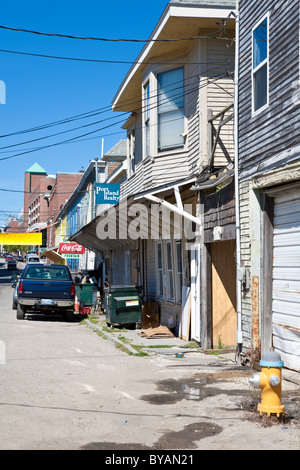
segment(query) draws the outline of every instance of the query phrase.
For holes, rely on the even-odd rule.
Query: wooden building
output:
[[[245,353],[250,355],[252,363],[260,358],[263,352],[273,349],[280,353],[286,367],[300,371],[300,146],[299,133],[300,129],[299,24],[300,5],[298,0],[263,0],[259,2],[244,0],[240,5],[239,82],[239,147],[239,176],[241,244],[241,257],[246,268],[242,297],[243,346]]]
[[[234,41],[235,21],[231,13],[235,6],[235,0],[210,0],[184,1],[174,0],[168,4],[152,34],[118,89],[113,101],[113,111],[129,113],[123,127],[127,132],[127,160],[106,182],[121,184],[121,201],[116,207],[99,207],[96,218],[72,238],[79,242],[103,250],[106,259],[107,279],[114,284],[140,284],[143,288],[144,300],[159,303],[161,324],[166,325],[187,339],[195,339],[205,347],[210,347],[219,342],[236,345],[236,317],[233,287],[235,282],[235,267],[224,276],[230,280],[230,286],[225,283],[225,277],[214,276],[228,252],[231,264],[234,259],[234,194],[232,186],[233,154],[233,110],[235,45]],[[212,305],[206,293],[207,287],[218,298],[217,289],[222,290],[228,302],[232,300],[229,314],[223,310],[229,306],[223,301],[214,311],[222,310],[221,317],[211,321]],[[117,222],[116,230],[99,235],[107,218],[106,209]],[[144,216],[138,236],[129,236],[140,215],[136,214],[139,207]],[[212,263],[207,265],[207,270],[202,269],[201,259],[205,254],[212,244]],[[182,314],[187,310],[184,302],[188,302],[189,322],[182,333]],[[151,211],[162,211],[162,218],[155,218]],[[233,328],[233,335],[224,334]],[[121,212],[126,201],[126,212]],[[214,235],[220,228],[221,236]],[[219,221],[220,210],[224,215]],[[164,232],[167,223],[168,231]]]

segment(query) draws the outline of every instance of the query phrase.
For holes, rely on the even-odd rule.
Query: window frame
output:
[[[176,241],[175,242],[175,259],[176,265],[175,274],[176,278],[177,300],[177,304],[181,305],[182,301],[182,297],[183,275],[183,257],[182,244],[182,240],[178,240]],[[178,246],[179,248],[179,254],[178,251]]]
[[[156,81],[156,153],[159,155],[170,152],[174,151],[182,151],[185,147],[185,139],[184,134],[185,136],[186,120],[186,102],[184,89],[185,73],[185,66],[179,65],[176,67],[172,67],[156,71],[156,77],[155,75]],[[160,92],[159,87],[159,75],[166,74],[178,70],[182,70],[183,74],[182,84],[183,92],[183,106],[177,110],[182,110],[183,116],[182,115],[183,131],[181,135],[182,137],[182,144],[175,144],[167,148],[159,148],[159,136],[160,134],[159,129],[160,125],[160,121],[159,117],[164,114],[168,114],[175,111],[170,111],[159,113],[159,96]],[[174,81],[174,86],[176,83]]]
[[[128,130],[127,139],[127,145],[128,165],[128,176],[129,178],[135,174],[136,172],[136,156],[135,152],[136,148],[136,143],[135,128],[132,128],[129,132]]]
[[[268,11],[252,28],[251,45],[252,49],[251,56],[251,76],[252,98],[252,118],[259,114],[267,108],[269,107],[269,42],[270,20],[270,16]],[[254,68],[254,31],[267,19],[267,57],[258,65]],[[255,110],[255,96],[254,83],[255,75],[266,66],[267,72],[267,84],[266,82],[267,90],[267,102],[259,108]]]
[[[143,110],[144,108],[143,117],[143,143],[144,141],[143,150],[143,158],[146,159],[151,156],[151,137],[150,133],[151,121],[151,97],[150,76],[143,84]]]
[[[175,302],[175,293],[174,272],[174,264],[173,249],[173,245],[171,240],[166,240],[165,242],[166,248],[165,252],[166,256],[166,272],[167,276],[168,296],[168,301],[173,302]],[[170,259],[168,258],[168,254],[170,254]],[[171,265],[170,267],[169,262],[170,260]],[[168,251],[168,247],[169,245],[169,249]]]
[[[156,248],[155,252],[156,256],[156,269],[158,274],[157,277],[157,281],[156,285],[157,289],[157,298],[164,300],[165,296],[164,281],[164,262],[163,249],[163,245],[162,240],[160,240],[156,242]],[[160,244],[160,249],[161,267],[159,267],[159,261],[158,248]]]

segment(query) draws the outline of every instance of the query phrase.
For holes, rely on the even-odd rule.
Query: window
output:
[[[144,100],[145,106],[144,104],[145,114],[145,124],[144,122],[145,130],[145,155],[146,159],[150,154],[150,86],[149,82],[145,85],[144,90]]]
[[[128,150],[129,166],[128,164],[129,172],[129,176],[132,176],[135,172],[135,135],[134,131],[133,131],[128,134]]]
[[[167,264],[168,284],[169,296],[169,300],[173,300],[174,298],[174,290],[173,273],[173,269],[172,250],[172,245],[170,240],[166,244]]]
[[[268,66],[269,68],[268,60],[269,56],[268,49],[268,15],[253,29],[252,38],[253,46],[252,56],[253,54],[252,73],[252,80],[253,112],[255,113],[268,105]]]
[[[37,267],[33,266],[35,267],[29,267],[25,275],[25,279],[38,279],[42,280],[46,279],[57,280],[70,280],[69,274],[66,268],[64,267]]]
[[[176,244],[176,257],[177,269],[176,273],[177,293],[178,303],[181,304],[182,292],[183,279],[182,266],[182,250],[181,241],[177,241]]]
[[[179,68],[174,70],[169,71],[157,74],[158,98],[158,151],[162,151],[179,147],[183,147],[184,143],[184,139],[183,135],[184,131],[184,68]]]
[[[157,285],[157,291],[158,297],[163,297],[164,292],[163,291],[163,267],[162,248],[162,244],[163,243],[159,242],[157,244],[157,268],[158,272]]]

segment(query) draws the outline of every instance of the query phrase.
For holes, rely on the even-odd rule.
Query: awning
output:
[[[114,251],[121,248],[128,249],[137,238],[128,237],[127,229],[136,221],[138,217],[135,211],[138,207],[138,203],[150,213],[149,209],[153,203],[179,216],[170,221],[172,229],[177,232],[183,228],[179,218],[184,218],[200,226],[201,220],[185,210],[181,199],[180,188],[183,187],[190,189],[191,185],[196,182],[196,176],[187,180],[182,180],[169,184],[154,188],[123,198],[117,205],[113,206],[99,215],[75,234],[69,237],[69,241],[75,241],[80,244],[93,251]],[[141,230],[145,230],[142,239],[147,239],[146,230],[158,230],[160,221],[151,217],[150,224],[145,228],[141,226]],[[99,236],[99,224],[103,226],[109,220],[112,222],[105,232],[103,239]],[[175,197],[176,204],[172,204],[166,200],[166,198]]]
[[[45,250],[42,254],[43,257],[45,257],[56,264],[63,264],[64,266],[66,260],[58,253],[59,247],[53,247],[55,248],[50,248]]]

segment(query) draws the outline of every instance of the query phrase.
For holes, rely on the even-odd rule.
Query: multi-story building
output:
[[[123,127],[127,132],[127,162],[106,181],[111,184],[120,184],[122,196],[118,205],[98,208],[97,217],[71,238],[82,244],[88,239],[95,249],[102,249],[106,260],[108,282],[116,284],[138,284],[142,286],[144,300],[159,303],[161,323],[173,328],[181,337],[197,339],[205,347],[221,344],[236,345],[235,272],[235,229],[233,167],[233,116],[235,47],[234,43],[235,21],[232,12],[235,8],[235,1],[227,0],[174,1],[169,3],[149,39],[121,84],[113,100],[113,111],[130,113]]]
[[[55,243],[55,221],[59,212],[72,194],[75,189],[78,185],[83,175],[83,172],[71,173],[62,172],[58,172],[55,179],[52,189],[47,196],[48,212],[48,216],[47,221],[48,225],[47,230],[47,248],[53,247]]]
[[[300,371],[300,148],[299,143],[300,121],[300,99],[299,48],[300,30],[299,23],[300,7],[299,0],[263,0],[259,2],[244,0],[239,5],[240,25],[239,58],[239,96],[238,147],[239,207],[240,213],[237,224],[240,228],[241,248],[241,260],[245,268],[242,293],[242,316],[243,350],[251,356],[252,362],[258,360],[263,352],[273,349],[280,353],[286,367]]]
[[[95,217],[99,208],[96,203],[95,194],[95,186],[104,182],[112,174],[116,173],[126,159],[126,140],[120,140],[113,148],[103,155],[101,160],[96,159],[91,161],[88,167],[82,175],[80,182],[75,189],[72,194],[61,208],[55,219],[56,234],[54,247],[52,244],[52,257],[59,259],[59,243],[66,242],[83,227],[89,224]],[[75,272],[95,271],[102,264],[103,258],[100,248],[95,249],[93,243],[86,239],[84,245],[85,249],[85,253],[77,259],[71,257],[63,262],[68,265],[71,270]],[[101,277],[103,271],[101,266]],[[48,250],[48,256],[51,256]]]
[[[55,230],[52,221],[54,221],[59,210],[72,193],[74,189],[78,184],[82,176],[82,173],[59,173],[56,175],[47,175],[47,172],[37,162],[25,172],[24,181],[24,204],[22,212],[22,217],[19,217],[19,221],[18,230],[15,226],[16,231],[21,232],[41,232],[43,237],[43,243],[41,249],[41,253],[48,246]]]

